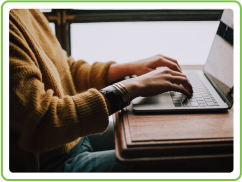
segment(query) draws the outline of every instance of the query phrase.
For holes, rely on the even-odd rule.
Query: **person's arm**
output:
[[[130,94],[131,100],[135,98],[140,96],[145,97],[153,96],[169,91],[175,91],[180,92],[185,95],[189,97],[192,95],[193,91],[191,83],[189,81],[185,75],[177,71],[172,70],[168,68],[161,68],[163,69],[158,69],[150,72],[138,77],[131,79],[121,81],[121,82],[127,89]]]
[[[158,69],[137,77],[135,78],[124,80],[120,82],[124,85],[128,92],[130,96],[130,100],[132,100],[137,97],[142,96],[144,97],[153,96],[169,91],[175,91],[180,92],[189,97],[192,95],[193,91],[191,83],[189,81],[185,75],[177,71],[172,70],[168,68],[164,67],[165,68]],[[103,95],[104,98],[109,112],[110,115],[114,112],[115,112],[110,103],[111,101],[109,100]],[[122,100],[116,100],[122,103]],[[120,94],[122,95],[121,91]]]
[[[81,60],[75,61],[72,57],[68,57],[68,62],[70,69],[73,81],[77,92],[80,93],[89,89],[92,88],[100,89],[108,85],[107,80],[107,73],[109,69],[112,64],[116,63],[112,61],[105,63],[96,62],[91,65],[84,61],[85,60]]]
[[[175,71],[182,72],[182,71],[177,61],[174,59],[161,55],[158,55],[145,59],[133,62],[121,64],[113,64],[109,67],[107,75],[107,83],[109,84],[113,83],[122,79],[126,76],[135,75],[139,76],[154,70],[159,67],[167,67]]]
[[[191,84],[187,78],[182,72],[180,67],[176,60],[160,55],[158,55],[153,57],[139,61],[130,63],[120,64],[115,64],[111,65],[108,71],[108,83],[112,83],[128,75],[136,74],[138,77],[126,80],[120,81],[126,88],[130,96],[130,101],[137,97],[141,96],[145,97],[152,96],[165,92],[170,91],[175,91],[180,92],[187,96],[191,96],[193,90]],[[110,105],[110,101],[104,96],[103,96],[105,100],[110,114],[112,109],[112,105]]]
[[[108,118],[108,113],[105,101],[100,93],[95,89],[90,89],[82,93],[73,96],[61,94],[61,87],[58,87],[58,74],[55,78],[52,74],[48,75],[43,75],[38,65],[32,59],[31,48],[21,44],[15,36],[14,32],[10,31],[10,62],[9,60],[10,68],[10,130],[18,135],[18,147],[25,151],[38,153],[48,151],[59,147],[65,144],[73,141],[80,137],[103,132],[107,129],[109,123]]]

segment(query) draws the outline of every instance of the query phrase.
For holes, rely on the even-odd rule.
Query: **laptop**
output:
[[[203,70],[187,70],[183,71],[191,83],[194,91],[193,95],[189,98],[182,94],[178,92],[171,91],[151,97],[138,97],[132,101],[133,109],[134,113],[155,112],[166,112],[203,111],[226,111],[232,107],[233,103],[233,85],[234,87],[233,78],[233,11],[229,9],[223,10],[223,12],[218,29],[216,34],[212,45],[205,65]]]

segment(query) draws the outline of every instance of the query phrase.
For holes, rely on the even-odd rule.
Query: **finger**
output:
[[[170,74],[173,76],[179,76],[187,78],[186,75],[180,72],[175,71],[171,70],[170,69]]]
[[[164,58],[169,60],[173,62],[178,65],[180,69],[181,69],[180,65],[179,65],[177,60],[166,56],[163,56]]]
[[[191,95],[193,92],[192,86],[191,84],[187,78],[186,77],[176,76],[172,76],[170,79],[171,82],[173,83],[182,84],[185,89],[187,89],[187,90]]]
[[[189,97],[192,95],[182,86],[175,84],[171,84],[170,89],[173,91],[179,92]]]
[[[172,70],[180,72],[182,72],[181,68],[175,63],[171,61],[164,58],[161,58],[162,65],[167,67],[171,69]]]
[[[186,88],[184,89],[188,89],[192,94],[193,92],[192,86],[189,80],[187,78],[185,74],[179,72],[173,71],[171,69],[170,74],[173,76],[178,76],[186,78],[188,82],[189,86],[189,87],[185,86],[186,85],[182,85]],[[190,88],[190,85],[192,87]]]

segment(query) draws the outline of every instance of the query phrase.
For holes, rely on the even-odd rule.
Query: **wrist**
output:
[[[130,97],[131,101],[132,100],[135,98],[140,96],[139,94],[140,88],[140,84],[135,80],[137,79],[127,79],[129,80],[124,80],[120,82],[126,87],[126,88],[129,93]]]
[[[136,75],[135,69],[136,71],[136,65],[135,67],[134,62],[128,62],[130,63],[126,63],[124,64],[124,68],[125,68],[127,72],[127,76]]]
[[[134,75],[136,74],[135,69],[136,71],[136,67],[134,63],[135,62],[130,62],[132,63],[115,64],[110,65],[109,70],[108,68],[107,79],[107,83],[108,85],[116,82],[121,80],[125,77],[127,76]]]
[[[107,107],[109,111],[109,114],[112,114],[120,110],[129,105],[131,100],[130,99],[130,95],[126,88],[123,84],[119,82],[104,88],[98,91],[101,93],[102,93],[107,104]]]

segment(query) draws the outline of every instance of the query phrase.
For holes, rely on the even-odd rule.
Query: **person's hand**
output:
[[[164,56],[159,54],[159,55],[154,56],[149,58],[137,61],[130,63],[133,71],[133,74],[139,76],[147,73],[154,70],[159,67],[166,67],[170,68],[170,69],[175,71],[182,72],[181,68],[178,63],[177,60]]]
[[[122,81],[123,84],[127,89],[130,94],[132,100],[133,99],[139,96],[147,97],[149,96],[153,96],[169,91],[175,91],[180,92],[187,96],[191,96],[193,92],[191,83],[189,81],[185,75],[178,71],[175,71],[170,69],[166,67],[163,67],[163,68],[152,71],[141,76],[139,76],[135,78]]]
[[[175,71],[182,72],[180,67],[177,61],[174,59],[165,56],[159,55],[158,55],[145,59],[133,62],[126,63],[120,64],[113,64],[109,66],[107,77],[107,83],[110,84],[118,81],[122,79],[126,76],[135,75],[139,76],[145,74],[158,68],[159,67],[167,67]]]

